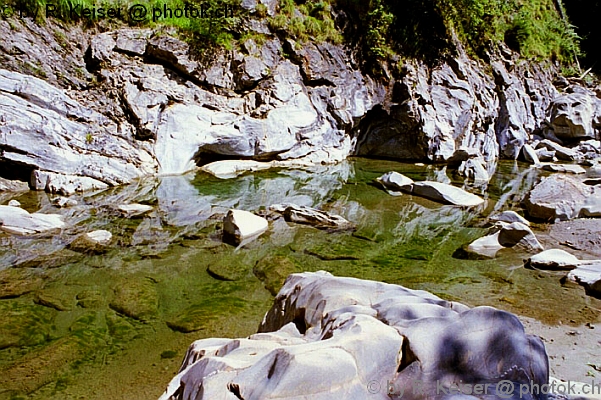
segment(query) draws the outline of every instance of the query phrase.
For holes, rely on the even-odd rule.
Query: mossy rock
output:
[[[122,282],[114,288],[115,295],[114,299],[109,303],[110,308],[116,311],[134,319],[146,322],[156,317],[158,313],[159,300],[155,282],[147,277],[142,279],[128,280]]]
[[[283,285],[286,278],[291,274],[301,270],[293,261],[286,257],[280,256],[267,256],[259,261],[254,268],[253,271],[256,277],[263,283],[265,287],[271,294],[275,296]]]
[[[18,300],[4,300],[0,302],[0,335],[0,349],[11,347],[32,346],[41,344],[50,339],[52,321],[56,315],[56,311],[24,301]]]
[[[69,299],[48,291],[38,291],[35,295],[34,302],[39,305],[54,309],[58,311],[68,311],[72,310],[73,299]]]
[[[210,322],[221,316],[229,315],[245,308],[245,303],[242,299],[231,297],[224,297],[220,298],[213,298],[202,303],[193,305],[184,310],[166,321],[167,325],[173,330],[178,332],[187,333],[205,329]]]
[[[111,311],[107,313],[106,317],[106,321],[108,328],[109,334],[114,338],[118,340],[128,340],[134,337],[137,332],[133,324],[129,322],[126,318],[121,316]]]
[[[43,347],[37,348],[14,363],[3,369],[0,375],[0,387],[14,398],[18,395],[28,394],[55,381],[60,374],[65,372],[72,364],[101,348],[97,342],[87,337],[83,339],[73,335],[68,335],[50,343]]]
[[[215,262],[211,264],[207,267],[207,272],[214,278],[219,280],[228,281],[236,281],[241,279],[245,277],[248,273],[248,269],[246,265],[240,263],[235,260],[229,259],[223,259]]]
[[[79,337],[93,335],[104,339],[107,329],[104,318],[102,313],[90,310],[85,312],[85,313],[77,318],[71,325],[69,329],[75,336]]]
[[[46,278],[46,274],[28,269],[16,268],[8,268],[0,271],[0,299],[7,298],[15,298],[36,290],[42,287]]]
[[[77,294],[76,298],[78,301],[77,305],[83,308],[92,309],[97,309],[101,308],[106,304],[105,297],[100,291],[96,290],[85,290]]]

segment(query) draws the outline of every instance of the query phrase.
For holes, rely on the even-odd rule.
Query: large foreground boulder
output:
[[[508,381],[514,385],[514,393],[499,393],[502,398],[518,397],[519,385],[541,385],[548,382],[548,362],[543,343],[538,337],[527,335],[518,319],[509,313],[489,307],[470,308],[458,303],[445,301],[427,292],[411,290],[395,285],[349,278],[339,278],[322,271],[290,275],[256,334],[244,339],[204,339],[194,342],[188,351],[179,373],[171,382],[161,400],[244,399],[424,399],[443,398],[460,382],[478,385],[492,398],[497,398],[497,382]],[[545,398],[527,393],[522,398]]]

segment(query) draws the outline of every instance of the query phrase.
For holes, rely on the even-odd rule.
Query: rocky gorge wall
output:
[[[399,79],[375,79],[361,71],[351,49],[327,43],[306,43],[300,47],[271,33],[266,23],[255,21],[247,29],[268,36],[262,44],[250,39],[232,51],[197,54],[183,41],[162,30],[124,28],[100,33],[48,20],[43,27],[28,18],[0,21],[0,31],[7,40],[1,45],[0,82],[0,175],[16,175],[23,180],[30,180],[32,188],[67,194],[78,191],[127,183],[140,176],[158,174],[179,174],[216,159],[233,158],[288,161],[292,164],[337,162],[351,155],[358,155],[446,163],[459,148],[468,148],[486,164],[499,157],[517,158],[522,145],[535,133],[553,136],[552,103],[561,93],[551,84],[557,77],[553,67],[518,60],[517,55],[509,50],[491,56],[489,64],[470,59],[458,43],[456,54],[432,67],[418,60],[405,60]],[[594,92],[582,88],[584,116],[579,124],[571,113],[560,121],[566,136],[599,137],[601,104]]]

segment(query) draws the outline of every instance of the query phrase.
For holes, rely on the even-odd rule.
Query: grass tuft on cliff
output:
[[[267,7],[258,1],[254,10],[248,12],[240,6],[242,0],[154,0],[144,3],[149,7],[180,9],[187,5],[197,7],[206,6],[215,9],[225,6],[232,7],[237,13],[232,17],[210,18],[161,18],[155,21],[149,18],[140,22],[123,21],[136,26],[173,26],[201,48],[211,44],[231,49],[236,41],[245,40],[249,35],[262,36],[248,29],[248,18],[263,20],[276,35],[293,39],[298,47],[308,41],[341,43],[346,42],[359,49],[367,63],[378,64],[385,60],[406,57],[417,57],[434,61],[454,50],[454,39],[459,39],[473,56],[485,57],[487,52],[503,42],[526,58],[535,60],[550,59],[566,65],[573,63],[579,54],[579,39],[566,17],[561,0],[391,0],[279,0],[275,14],[270,16]],[[46,3],[57,5],[62,19],[68,22],[77,22],[69,10],[74,7],[86,8],[118,6],[125,10],[137,1],[131,0],[0,0],[0,6],[8,5],[29,10],[45,10]],[[87,23],[95,23],[94,19],[86,18]]]

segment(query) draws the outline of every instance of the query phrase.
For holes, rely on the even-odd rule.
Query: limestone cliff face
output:
[[[487,162],[500,157],[515,158],[530,136],[553,128],[545,122],[551,102],[559,93],[552,84],[554,69],[521,61],[509,50],[491,57],[489,65],[471,60],[458,45],[457,55],[430,67],[418,60],[407,60],[398,79],[374,79],[360,70],[351,50],[338,45],[308,43],[300,48],[273,34],[261,45],[249,39],[238,50],[196,55],[188,44],[162,31],[125,28],[101,33],[59,25],[49,20],[44,28],[27,19],[12,21],[0,20],[0,31],[7,40],[2,44],[0,70],[0,175],[19,169],[21,178],[31,179],[33,188],[64,193],[125,183],[144,175],[182,173],[208,161],[221,158],[242,158],[264,160],[296,160],[331,163],[353,154],[435,162],[447,161],[459,148],[467,148]],[[588,135],[598,135],[598,121],[587,129]],[[266,33],[267,25],[251,28]],[[599,99],[591,101],[593,112]]]

